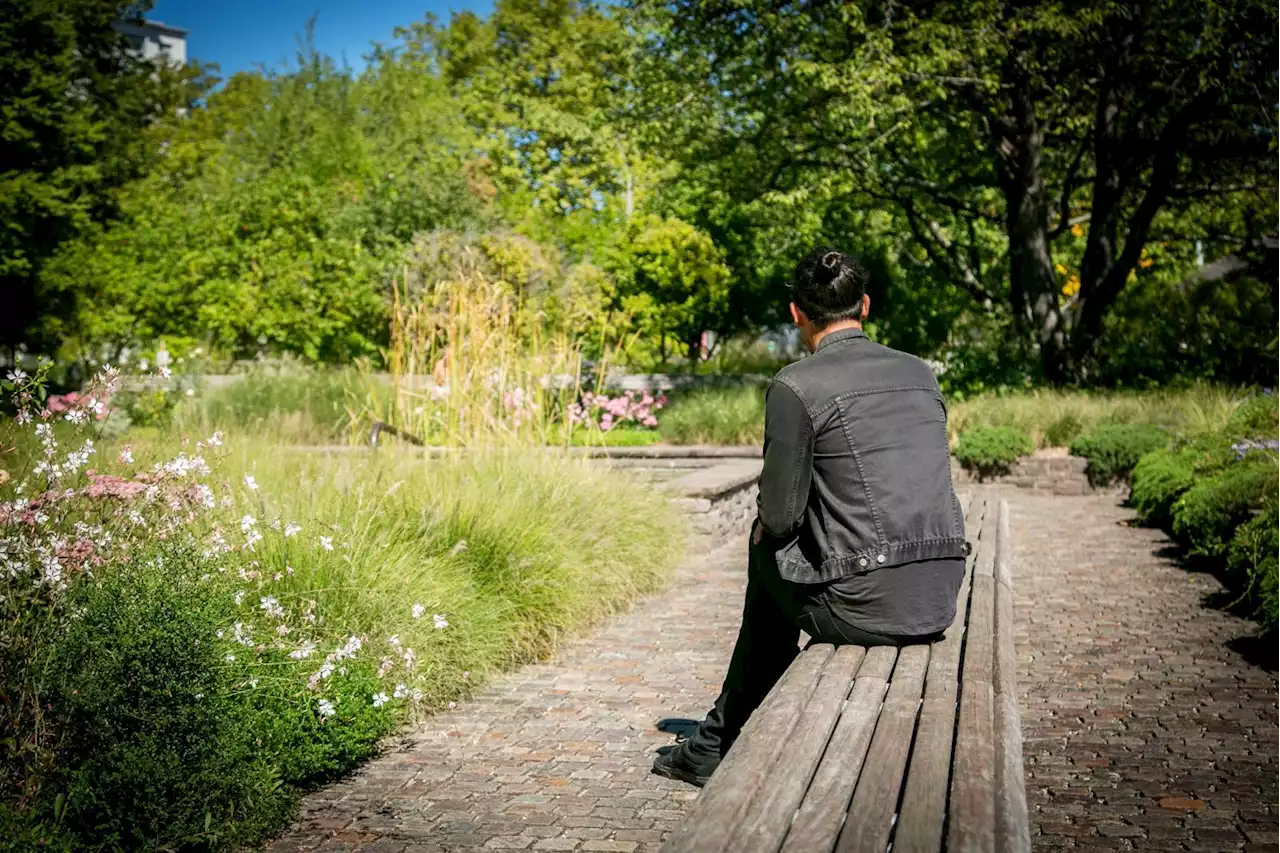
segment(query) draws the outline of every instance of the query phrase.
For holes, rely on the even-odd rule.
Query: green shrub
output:
[[[1217,475],[1200,480],[1181,496],[1173,507],[1173,532],[1188,548],[1191,554],[1216,560],[1224,558],[1237,528],[1252,518],[1254,511],[1276,500],[1277,488],[1277,469],[1274,459],[1260,459],[1255,462],[1245,462],[1230,466]]]
[[[68,853],[76,851],[75,839],[58,826],[56,817],[38,815],[32,810],[19,811],[0,801],[0,853]]]
[[[761,389],[752,384],[740,387],[720,388],[706,388],[673,395],[671,404],[659,415],[661,434],[664,440],[674,444],[757,445],[763,442],[765,399]]]
[[[1266,509],[1241,526],[1235,533],[1228,550],[1227,579],[1230,587],[1243,590],[1242,595],[1247,597],[1254,615],[1267,633],[1275,633],[1277,629],[1277,580],[1278,562],[1277,555],[1280,551],[1280,503],[1272,501]]]
[[[1068,413],[1059,417],[1046,427],[1044,433],[1044,445],[1050,447],[1062,447],[1067,446],[1084,431],[1084,424],[1074,413]]]
[[[977,427],[963,432],[954,451],[955,456],[962,466],[984,476],[1006,472],[1019,457],[1030,454],[1034,449],[1034,443],[1028,435],[1012,427]]]
[[[1226,426],[1227,437],[1248,439],[1257,438],[1275,438],[1280,427],[1280,411],[1277,406],[1277,397],[1273,394],[1259,394],[1251,397],[1240,404],[1231,415]]]
[[[216,640],[225,608],[217,572],[201,580],[205,568],[195,554],[168,548],[155,556],[118,567],[97,583],[86,585],[74,606],[83,610],[53,650],[48,679],[60,739],[55,780],[44,788],[45,800],[55,791],[66,796],[65,826],[87,845],[140,851],[185,847],[227,850],[281,824],[293,806],[293,797],[260,749],[234,688],[234,667],[228,666],[229,644]]]
[[[1136,509],[1141,520],[1148,525],[1169,529],[1173,519],[1173,507],[1182,494],[1194,485],[1196,477],[1196,463],[1201,455],[1195,448],[1185,448],[1175,451],[1164,447],[1143,455],[1132,471],[1130,505]]]
[[[1086,458],[1089,462],[1087,471],[1090,481],[1095,485],[1105,485],[1118,481],[1126,480],[1142,456],[1167,445],[1169,440],[1167,433],[1158,427],[1146,424],[1101,424],[1072,443],[1070,449],[1071,454]]]

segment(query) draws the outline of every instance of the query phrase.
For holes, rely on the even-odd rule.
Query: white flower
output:
[[[225,657],[226,662],[233,662],[237,659],[234,654],[228,653]]]
[[[372,701],[373,707],[379,708],[386,704],[390,699],[385,692],[381,692],[373,694]]]
[[[287,636],[291,631],[290,627],[286,624],[283,623],[277,626],[276,633],[281,636]]]
[[[158,371],[160,376],[163,378],[170,378],[173,372],[166,366],[161,366]]]
[[[119,453],[118,460],[120,464],[129,464],[133,463],[134,459],[131,448],[126,447]]]
[[[234,597],[235,603],[238,607],[241,604],[246,593],[242,590],[236,592]]]
[[[216,503],[215,497],[211,488],[207,484],[198,484],[196,488],[200,503],[207,508],[213,508]]]
[[[458,703],[450,701],[447,706],[449,710],[453,710],[457,708],[457,704]]]
[[[322,719],[332,717],[335,713],[335,709],[332,701],[325,699],[319,699],[317,705],[317,713]]]
[[[185,392],[185,396],[189,397],[193,397],[194,395],[194,389],[192,388],[188,388]]]
[[[467,541],[464,539],[458,541],[452,548],[450,554],[456,556],[467,549]]]
[[[291,521],[284,528],[283,534],[286,538],[290,538],[300,533],[302,529],[300,525]]]
[[[319,543],[322,548],[327,551],[333,551],[333,541],[331,537],[323,536],[319,536]]]
[[[399,635],[391,635],[387,641],[388,645],[394,649],[399,650],[402,644]]]
[[[242,532],[247,533],[253,529],[257,522],[256,518],[249,514],[245,514],[240,521],[240,525]]]
[[[256,491],[258,489],[258,485],[254,476],[246,474],[244,477],[244,481],[247,488],[252,491]]]
[[[315,652],[317,646],[312,640],[304,641],[301,646],[290,653],[289,657],[296,660],[300,660],[308,657]]]
[[[393,697],[397,699],[403,698],[409,695],[409,691],[405,684],[399,682],[395,687],[393,693]]]
[[[443,614],[433,614],[434,628],[438,630],[444,629],[448,627],[449,623]]]
[[[417,619],[421,618],[425,613],[425,608],[422,604],[416,603],[412,607],[412,618]]]
[[[19,368],[14,369],[9,371],[7,375],[8,380],[15,383],[21,382],[27,378],[27,374]]]
[[[274,596],[265,596],[260,599],[260,607],[268,617],[279,619],[284,617],[284,611],[282,607]]]
[[[249,679],[248,683],[251,688],[256,688],[259,683],[259,678],[255,677]]]
[[[221,446],[223,442],[223,433],[220,431],[215,431],[206,443],[210,446],[217,447]]]

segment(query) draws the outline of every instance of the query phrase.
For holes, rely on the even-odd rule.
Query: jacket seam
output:
[[[878,542],[882,547],[885,542],[885,537],[877,506],[872,495],[861,458],[856,448],[852,437],[847,419],[844,412],[840,410],[839,414],[842,428],[852,456],[858,469],[859,477],[876,529]]]
[[[814,413],[814,415],[821,415],[844,400],[864,396],[868,396],[876,394],[910,391],[925,391],[934,395],[936,400],[941,398],[935,388],[927,385],[903,385],[872,389],[862,389],[843,393],[834,397]]]

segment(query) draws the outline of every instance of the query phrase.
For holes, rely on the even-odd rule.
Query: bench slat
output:
[[[999,853],[1029,853],[1031,846],[1022,751],[1022,739],[1016,682],[1016,657],[1014,643],[1013,598],[1011,571],[1011,541],[1008,503],[1001,500],[999,510],[995,567],[996,587],[995,714],[996,766],[996,834]]]
[[[844,646],[835,650],[802,714],[802,723],[775,762],[766,785],[759,790],[727,848],[731,851],[757,851],[761,853],[773,853],[779,849],[836,725],[867,650],[859,646]]]
[[[966,571],[957,595],[955,621],[942,640],[934,644],[929,663],[924,699],[908,769],[902,803],[893,839],[894,850],[903,853],[937,853],[942,849],[953,744],[957,717],[957,680],[971,580],[977,553],[975,548],[966,560]],[[975,518],[970,518],[966,523],[973,531],[975,520],[980,530],[985,504],[980,502]]]
[[[878,720],[864,767],[848,810],[851,819],[845,822],[836,846],[837,853],[884,853],[893,827],[893,816],[898,802],[922,693],[930,652],[929,645],[907,646],[900,651],[887,696]]]
[[[884,699],[887,679],[897,659],[897,648],[876,647],[867,650],[849,697],[782,847],[782,853],[825,853],[833,848],[843,820],[845,810],[854,792]]]
[[[766,772],[787,743],[824,667],[834,651],[831,645],[818,645],[797,657],[761,706],[751,717],[740,736],[699,796],[690,815],[662,848],[666,853],[713,853],[723,850],[757,789],[765,782]]]

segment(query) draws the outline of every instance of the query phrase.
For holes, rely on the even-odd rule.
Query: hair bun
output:
[[[844,259],[841,253],[837,251],[830,251],[822,256],[821,261],[821,265],[830,272],[837,272]]]

